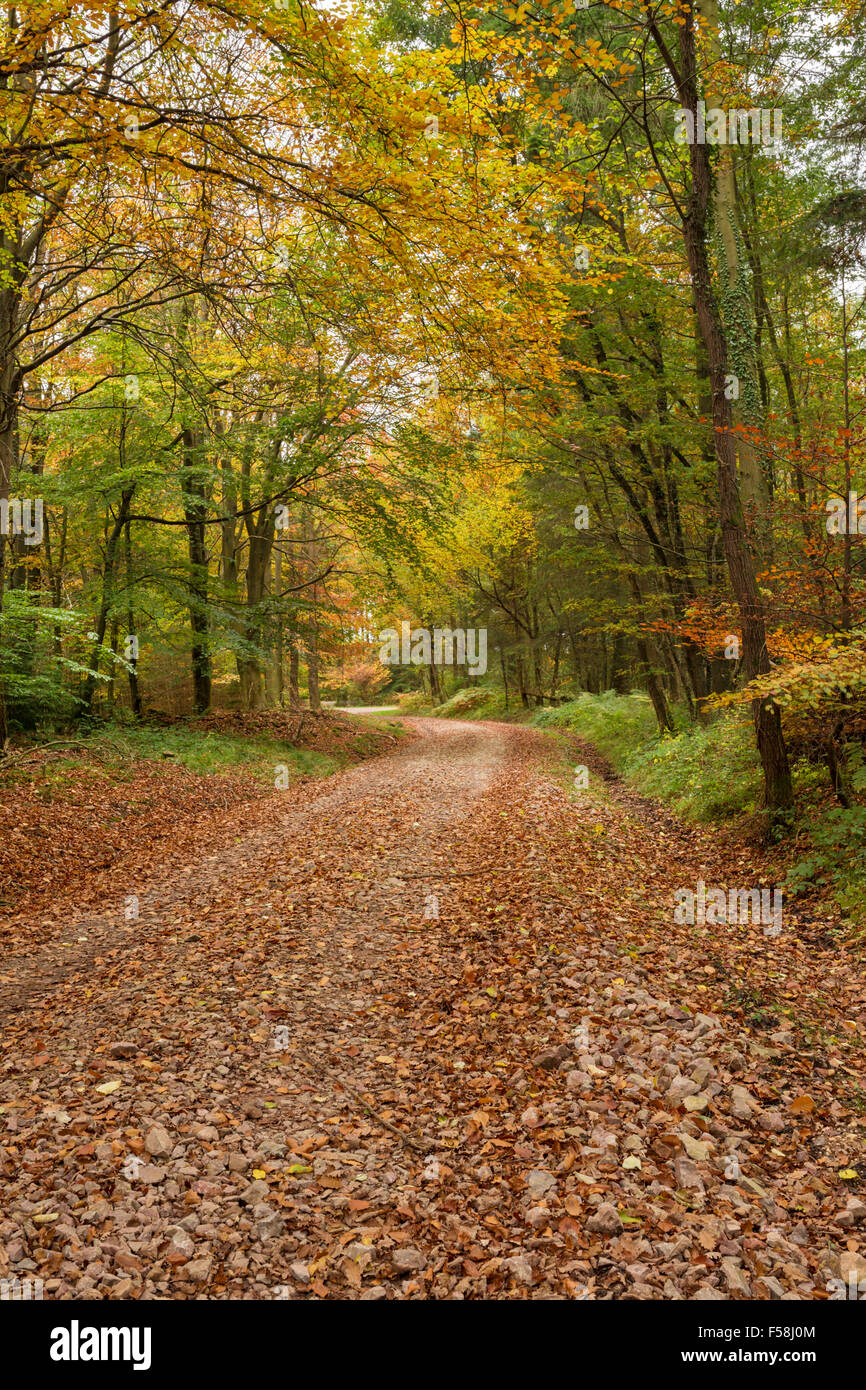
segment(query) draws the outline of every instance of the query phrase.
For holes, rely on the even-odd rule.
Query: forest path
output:
[[[0,1223],[0,1277],[43,1277],[47,1297],[638,1297],[824,1297],[828,1279],[860,1270],[857,1203],[837,1222],[848,1193],[837,1170],[855,1163],[863,1131],[844,1040],[806,1050],[781,1012],[760,1033],[745,1014],[737,983],[792,999],[819,963],[824,990],[855,1019],[863,1018],[863,994],[836,995],[837,952],[793,929],[772,940],[758,926],[727,933],[672,923],[672,891],[701,877],[752,886],[734,852],[720,865],[710,843],[619,795],[592,789],[571,799],[551,741],[513,726],[409,720],[421,736],[393,753],[269,801],[254,830],[188,866],[124,889],[139,898],[139,921],[119,922],[117,902],[63,928],[69,947],[45,942],[34,956],[4,959],[4,1057],[0,1078],[4,1218]]]

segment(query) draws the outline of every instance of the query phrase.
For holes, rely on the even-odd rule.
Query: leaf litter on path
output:
[[[232,837],[129,887],[86,918],[88,939],[60,962],[55,938],[7,960],[0,1121],[5,1202],[0,1229],[0,1276],[42,1277],[48,1298],[355,1298],[806,1299],[831,1297],[840,1280],[865,1277],[861,1068],[864,989],[850,958],[796,926],[772,940],[757,927],[702,928],[674,923],[673,889],[697,881],[748,884],[764,869],[740,847],[650,816],[620,790],[565,793],[542,735],[508,726],[411,720],[419,737],[388,756],[257,804],[253,819],[237,807]],[[116,904],[137,891],[141,917],[125,924]],[[74,918],[63,922],[64,941],[81,936]]]

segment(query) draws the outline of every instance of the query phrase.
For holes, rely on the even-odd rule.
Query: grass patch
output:
[[[635,750],[628,760],[626,776],[647,795],[657,797],[673,807],[685,819],[701,822],[715,821],[741,814],[754,814],[760,811],[763,797],[763,779],[750,720],[726,716],[707,727],[698,727],[656,740],[654,744]]]
[[[638,692],[623,697],[609,691],[599,696],[584,694],[562,706],[536,710],[531,725],[577,736],[601,752],[618,775],[638,792],[667,804],[684,820],[709,824],[761,813],[763,806],[763,778],[749,715],[729,711],[707,726],[686,725],[680,712],[677,732],[660,736],[650,700]],[[829,798],[825,769],[803,758],[791,765],[798,816],[797,836],[785,850],[789,865],[784,883],[794,895],[811,889],[832,902],[858,925],[866,921],[863,905],[866,890],[866,808],[861,804],[842,809]],[[855,791],[866,791],[866,775],[857,767],[854,778]]]
[[[286,741],[260,734],[248,735],[207,731],[177,726],[166,728],[144,725],[140,727],[112,731],[107,737],[111,745],[119,746],[129,761],[146,759],[182,766],[195,773],[205,775],[243,773],[273,784],[276,764],[286,765],[291,779],[306,774],[327,776],[337,769],[341,761],[333,756],[291,746]],[[101,736],[97,733],[92,741],[99,744]]]
[[[181,766],[198,775],[246,775],[273,786],[277,764],[287,767],[290,781],[305,775],[328,776],[345,763],[344,757],[292,746],[284,740],[258,733],[249,735],[209,731],[183,726],[165,727],[145,725],[137,726],[107,726],[69,745],[45,746],[51,755],[39,771],[40,796],[52,796],[74,787],[77,775],[84,767],[114,780],[129,780],[137,764],[146,760],[166,769]],[[32,780],[35,764],[26,759],[8,772],[7,786]],[[38,755],[41,746],[34,743],[34,753]],[[368,742],[362,733],[359,744]]]
[[[656,721],[648,698],[638,694],[620,696],[611,691],[599,696],[585,693],[562,705],[536,709],[530,722],[534,727],[558,729],[572,733],[589,742],[605,756],[619,775],[626,776],[628,762],[635,752],[658,741]]]
[[[497,688],[482,686],[472,686],[459,689],[442,704],[430,710],[436,717],[475,720],[501,720],[513,714],[515,706],[506,709],[504,692]]]
[[[589,742],[607,758],[615,772],[642,794],[657,798],[673,808],[684,819],[701,822],[722,820],[734,815],[757,813],[761,806],[763,781],[749,719],[727,714],[708,726],[682,726],[674,733],[660,736],[649,698],[636,692],[624,697],[609,691],[600,696],[585,694],[564,705],[537,711],[532,722],[536,727],[563,729]]]

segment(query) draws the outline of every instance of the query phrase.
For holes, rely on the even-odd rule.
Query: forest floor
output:
[[[787,911],[778,937],[756,926],[691,926],[673,921],[674,889],[706,884],[746,888],[773,885],[773,861],[732,834],[693,829],[602,777],[574,794],[564,773],[562,747],[546,735],[514,726],[407,719],[416,736],[323,781],[306,780],[281,793],[204,809],[177,797],[178,823],[149,849],[133,818],[121,819],[101,878],[79,889],[71,864],[26,913],[20,900],[6,920],[0,989],[0,1157],[3,1189],[0,1277],[43,1278],[46,1298],[457,1298],[818,1299],[866,1276],[864,1040],[866,985],[852,950],[821,923]],[[140,916],[128,921],[122,905],[134,896]]]

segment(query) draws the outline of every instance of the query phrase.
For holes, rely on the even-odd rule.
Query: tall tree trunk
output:
[[[759,363],[747,264],[741,254],[741,238],[737,217],[737,193],[732,146],[726,143],[719,146],[712,189],[714,218],[722,246],[720,313],[726,336],[726,366],[730,365],[737,380],[738,412],[753,435],[740,434],[738,444],[741,490],[746,525],[752,547],[767,563],[772,559],[773,545],[770,500],[772,493],[772,461],[763,443],[764,411],[760,390]],[[718,104],[709,86],[712,74],[722,64],[723,56],[719,28],[719,0],[697,0],[696,8],[704,23],[708,59],[706,101],[712,107]]]
[[[769,672],[765,619],[745,527],[737,475],[737,463],[730,402],[725,392],[728,363],[727,346],[718,305],[711,282],[707,244],[707,222],[712,186],[707,146],[695,140],[688,146],[691,169],[691,187],[683,231],[699,326],[707,354],[713,397],[713,417],[720,513],[724,550],[732,589],[739,608],[742,629],[744,674],[747,681]],[[778,706],[770,700],[753,700],[753,720],[764,777],[766,802],[773,828],[790,822],[793,798],[790,770]],[[682,72],[680,96],[696,122],[698,92],[694,13],[690,8],[678,28]]]
[[[194,713],[204,714],[210,709],[212,690],[212,662],[210,650],[210,627],[208,603],[208,557],[206,539],[207,506],[205,484],[201,469],[200,444],[196,431],[186,426],[182,432],[183,461],[181,476],[181,485],[188,542],[188,585],[191,634],[191,657]]]
[[[21,229],[2,226],[0,230],[0,253],[4,274],[9,280],[0,290],[0,500],[9,500],[12,479],[16,472],[18,456],[18,413],[22,381],[15,344],[23,279],[25,274],[21,259]],[[4,676],[0,670],[0,757],[8,745],[8,719]],[[3,601],[6,579],[6,536],[0,533],[0,651],[3,638]],[[0,171],[0,198],[8,190],[8,177]],[[8,78],[3,80],[2,86],[8,85]]]

